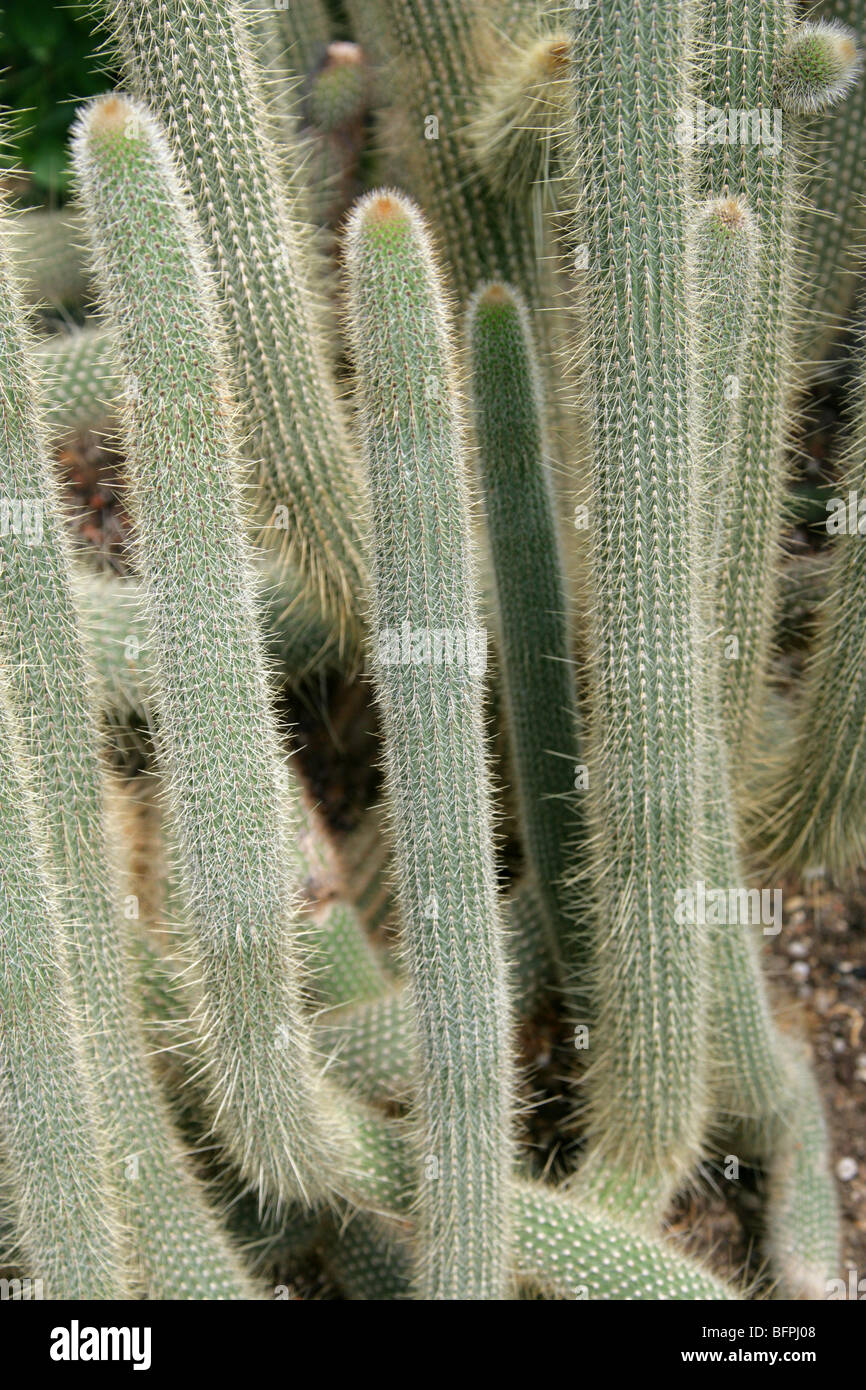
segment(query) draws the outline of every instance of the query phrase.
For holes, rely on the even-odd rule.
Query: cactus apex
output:
[[[804,22],[797,26],[781,58],[777,79],[779,101],[785,111],[797,115],[814,114],[836,105],[844,99],[859,75],[862,58],[853,31],[837,21]]]

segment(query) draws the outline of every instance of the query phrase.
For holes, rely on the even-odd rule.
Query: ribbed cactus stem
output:
[[[799,1062],[795,1071],[786,1059],[786,1047],[770,1016],[756,942],[757,925],[737,912],[731,921],[727,913],[710,927],[711,999],[709,1039],[709,1083],[715,1113],[721,1125],[738,1124],[747,1156],[762,1161],[771,1174],[766,1212],[771,1269],[785,1297],[809,1297],[832,1271],[838,1240],[832,1184],[827,1171],[826,1138],[819,1097],[807,1067]],[[758,256],[757,229],[741,199],[712,200],[698,209],[690,228],[691,279],[698,377],[697,446],[703,474],[704,499],[701,556],[708,627],[713,623],[720,540],[743,426],[739,398]],[[726,893],[745,890],[726,743],[722,733],[720,653],[709,643],[704,734],[705,785],[703,797],[707,886]]]
[[[820,362],[827,347],[844,322],[856,289],[857,269],[854,253],[866,224],[866,161],[862,157],[862,132],[866,124],[866,83],[861,76],[845,102],[829,109],[814,124],[809,147],[814,156],[809,162],[802,219],[800,276],[803,284],[803,314],[797,337],[798,357],[814,365]],[[861,50],[866,44],[866,0],[825,0],[808,10],[812,18],[840,22],[856,33]]]
[[[350,1301],[405,1301],[412,1297],[412,1258],[405,1231],[394,1223],[364,1212],[344,1214],[341,1221],[334,1221],[325,1241],[324,1256],[325,1265],[344,1297]]]
[[[352,333],[373,506],[375,546],[375,679],[384,732],[407,965],[417,1027],[420,1090],[417,1114],[417,1149],[423,1169],[419,1195],[419,1290],[431,1298],[501,1298],[507,1294],[512,1083],[510,1010],[492,850],[492,819],[482,716],[483,633],[479,633],[470,545],[469,499],[448,323],[436,265],[422,220],[412,205],[394,193],[366,198],[353,215],[347,238]]]
[[[117,357],[117,347],[114,336],[108,328],[86,328],[39,340],[34,346],[34,364],[45,426],[53,444],[58,445],[87,432],[108,433],[116,428],[118,416],[118,397],[121,387]]]
[[[859,76],[860,60],[855,35],[843,25],[836,22],[818,22],[802,21],[796,27],[779,61],[776,76],[776,87],[782,109],[796,115],[813,114],[837,105],[845,98]]]
[[[677,902],[697,877],[701,786],[697,724],[701,707],[700,595],[694,525],[698,481],[690,422],[685,222],[688,199],[687,154],[676,138],[676,120],[684,102],[687,37],[680,3],[666,0],[648,7],[614,1],[574,12],[573,93],[577,167],[589,213],[579,220],[579,240],[586,242],[590,384],[594,422],[592,557],[594,699],[588,756],[594,935],[591,967],[596,1017],[590,1039],[592,1064],[586,1082],[590,1147],[576,1185],[613,1206],[653,1219],[698,1157],[704,1120],[705,1080],[706,941],[704,929],[677,921]]]
[[[778,875],[799,867],[822,867],[843,879],[851,875],[866,853],[866,623],[863,619],[863,596],[866,577],[866,343],[861,336],[853,406],[853,426],[838,492],[828,505],[827,527],[832,535],[828,596],[800,701],[793,749],[769,808],[759,820],[756,836],[760,858]]]
[[[16,1226],[20,1261],[28,1277],[43,1280],[46,1296],[55,1299],[118,1299],[130,1294],[115,1175],[110,1171],[107,1138],[101,1130],[67,958],[69,945],[59,898],[50,879],[49,860],[32,796],[28,766],[5,669],[0,672],[0,800],[4,809],[0,843],[0,1122],[3,1134],[5,1178]]]
[[[744,368],[743,425],[739,457],[726,517],[725,561],[717,642],[724,655],[723,725],[735,756],[744,754],[757,729],[764,703],[786,475],[785,454],[792,383],[795,266],[795,204],[799,152],[798,121],[779,110],[776,79],[793,34],[794,10],[792,0],[756,4],[749,0],[699,1],[700,66],[697,92],[705,107],[683,108],[695,117],[694,125],[679,132],[684,143],[695,143],[706,195],[742,198],[751,211],[760,237],[752,325]],[[713,128],[712,140],[701,127],[700,116]],[[721,119],[724,123],[723,139],[714,128]]]
[[[286,539],[313,596],[351,637],[367,586],[365,501],[326,351],[318,299],[313,249],[309,234],[287,207],[278,174],[280,162],[270,135],[261,71],[250,34],[251,17],[237,0],[216,0],[204,6],[193,0],[124,0],[112,6],[111,21],[135,90],[163,120],[186,171],[215,274],[224,291],[225,313],[249,438],[246,451],[259,460],[271,540]],[[294,161],[302,159],[300,148],[290,152]]]
[[[98,704],[90,657],[78,630],[69,547],[36,399],[32,350],[22,322],[17,294],[9,278],[5,248],[0,253],[0,419],[0,466],[7,500],[35,503],[39,543],[23,544],[13,525],[2,539],[4,583],[0,589],[0,613],[8,649],[10,676],[20,708],[35,781],[34,798],[46,819],[51,859],[62,915],[70,934],[69,960],[75,993],[84,1008],[85,1041],[100,1121],[109,1143],[112,1175],[121,1195],[123,1228],[128,1232],[130,1264],[145,1293],[152,1298],[233,1298],[254,1296],[254,1290],[190,1172],[147,1061],[126,945],[128,926],[117,909],[95,714]]]
[[[567,108],[570,43],[568,31],[561,30],[535,37],[532,42],[516,45],[485,86],[482,102],[472,125],[471,138],[478,165],[492,187],[515,200],[525,200],[535,192],[550,200],[555,185],[561,177],[561,143],[563,119]]]
[[[332,24],[325,0],[292,0],[278,5],[272,0],[254,0],[257,9],[270,11],[273,26],[283,53],[283,61],[289,74],[294,77],[302,77],[310,74],[321,59],[332,32]]]
[[[88,282],[83,251],[81,217],[70,210],[54,211],[37,209],[25,212],[12,224],[13,229],[9,247],[15,272],[21,283],[22,294],[27,302],[49,309],[67,309],[79,306],[87,295]]]
[[[840,1231],[835,1179],[829,1163],[830,1142],[820,1094],[810,1066],[796,1053],[788,1039],[778,1040],[785,1069],[787,1098],[784,1112],[776,1117],[768,1136],[767,1250],[778,1297],[821,1300],[826,1299],[830,1280],[836,1276],[840,1261]]]
[[[202,989],[200,1026],[216,1124],[247,1179],[278,1201],[317,1194],[326,1180],[330,1150],[317,1113],[316,1072],[308,1023],[303,1016],[296,925],[297,887],[291,839],[292,788],[282,759],[268,687],[249,547],[243,532],[240,466],[212,288],[193,212],[162,131],[142,106],[110,96],[85,111],[76,134],[75,155],[101,294],[111,307],[124,364],[133,386],[125,431],[141,580],[151,639],[158,723],[157,741]]]
[[[517,796],[528,862],[544,905],[551,942],[565,975],[573,979],[585,957],[576,950],[574,923],[569,920],[570,901],[563,881],[578,834],[580,815],[574,782],[579,775],[578,719],[567,612],[568,598],[545,435],[540,376],[525,307],[518,293],[496,283],[479,291],[470,308],[468,332],[471,352],[474,417],[480,475],[496,585],[500,651]]]

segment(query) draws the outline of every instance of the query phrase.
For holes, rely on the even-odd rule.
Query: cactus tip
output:
[[[797,26],[782,58],[777,83],[780,103],[787,112],[799,115],[813,114],[836,105],[845,97],[859,74],[862,59],[853,32],[837,21],[804,22]]]

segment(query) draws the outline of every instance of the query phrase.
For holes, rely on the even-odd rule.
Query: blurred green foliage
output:
[[[63,4],[49,0],[5,0],[0,7],[0,104],[9,118],[12,148],[9,154],[32,179],[27,201],[59,204],[68,193],[70,176],[67,137],[77,102],[114,85],[95,25],[91,0],[66,0]]]

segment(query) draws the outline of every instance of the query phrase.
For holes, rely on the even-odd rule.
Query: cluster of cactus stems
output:
[[[760,926],[680,911],[697,884],[741,893],[818,865],[844,879],[866,856],[866,541],[855,527],[834,542],[826,570],[831,599],[757,806],[747,800],[766,727],[791,431],[799,389],[851,312],[862,223],[862,0],[801,14],[791,0],[618,0],[584,6],[531,0],[348,0],[340,24],[320,0],[112,0],[103,13],[125,86],[81,109],[72,140],[77,203],[59,214],[3,212],[0,234],[0,803],[0,1151],[4,1260],[58,1299],[260,1299],[274,1296],[267,1272],[315,1253],[331,1284],[346,1299],[742,1299],[746,1284],[681,1251],[665,1230],[672,1203],[708,1159],[732,1155],[763,1172],[764,1289],[784,1297],[821,1297],[839,1262],[836,1206],[821,1098],[804,1047],[774,1021],[760,967]],[[385,792],[351,836],[329,829],[280,726],[280,689],[310,699],[311,679],[371,683]],[[98,574],[72,538],[52,451],[90,430],[121,451],[133,537],[129,576]],[[518,1026],[550,1009],[578,1041],[569,1080],[573,1117],[555,1182],[532,1158]],[[842,491],[866,492],[866,358],[861,341]],[[124,764],[124,732],[143,729],[145,773]],[[523,855],[517,874],[502,853],[503,824]],[[85,322],[51,335],[52,315],[71,309]]]

